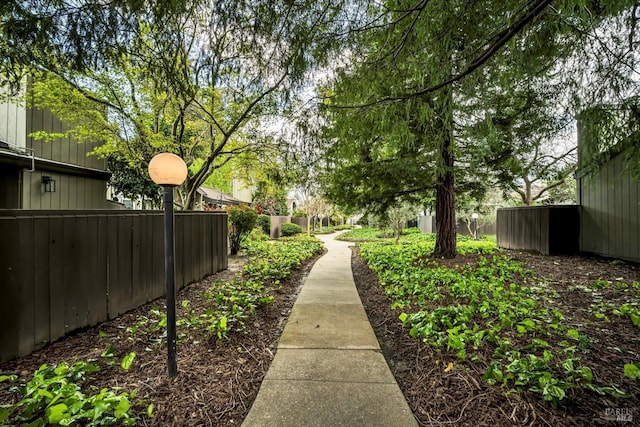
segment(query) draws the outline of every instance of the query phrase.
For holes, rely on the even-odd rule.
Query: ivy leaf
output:
[[[115,348],[114,347],[112,344],[109,344],[107,348],[102,352],[101,357],[108,358],[113,357]]]
[[[566,334],[569,337],[577,340],[580,338],[580,334],[578,330],[574,329],[569,329]]]
[[[136,352],[131,352],[122,359],[121,363],[121,367],[125,370],[129,370],[135,357],[136,357]]]
[[[630,315],[632,321],[635,326],[640,327],[640,314],[631,312]]]
[[[124,416],[129,409],[130,408],[130,404],[128,400],[129,399],[123,398],[119,403],[114,412],[114,414],[116,418],[120,418]]]
[[[624,375],[629,378],[634,379],[640,379],[640,364],[625,364],[624,367]]]
[[[60,404],[54,405],[46,409],[46,414],[45,414],[48,422],[52,424],[58,424],[65,419],[69,418],[68,409],[67,405],[62,403]]]

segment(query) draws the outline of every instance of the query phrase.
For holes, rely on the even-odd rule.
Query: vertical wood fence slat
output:
[[[21,320],[23,306],[25,302],[21,300],[22,295],[20,290],[21,284],[20,271],[18,268],[20,261],[18,251],[14,248],[19,240],[18,228],[16,222],[6,218],[0,218],[0,226],[2,230],[0,237],[0,276],[2,283],[0,287],[3,296],[0,300],[0,322],[4,326],[0,328],[0,344],[5,352],[11,356],[19,354],[19,345],[20,339],[18,322]]]
[[[30,351],[34,347],[35,316],[34,309],[35,304],[34,302],[35,298],[33,282],[33,275],[35,259],[32,255],[34,251],[33,232],[33,218],[25,218],[17,224],[19,240],[17,249],[19,256],[20,264],[27,266],[18,270],[20,298],[19,299],[22,303],[19,317],[15,320],[19,321],[18,328],[19,339],[18,352]]]
[[[49,292],[50,298],[50,317],[49,338],[52,342],[56,337],[64,336],[66,332],[65,325],[65,312],[64,314],[65,299],[63,269],[63,264],[65,261],[63,256],[64,250],[64,226],[62,217],[50,217],[50,243],[51,247],[49,260],[50,282],[50,288]]]
[[[43,217],[34,217],[34,242],[40,241],[45,244],[34,244],[33,258],[37,261],[34,267],[34,305],[35,309],[34,316],[34,345],[36,349],[50,341],[49,319],[50,317],[50,271],[49,267],[50,251],[51,247],[50,242],[50,223],[49,218]]]
[[[97,324],[164,295],[164,230],[161,212],[59,211],[0,210],[0,290],[3,295],[0,302],[0,362],[27,354],[48,342],[54,341],[75,329]],[[187,283],[227,268],[227,218],[225,213],[192,212],[176,214],[176,241],[181,256],[176,256],[177,288],[183,288]]]

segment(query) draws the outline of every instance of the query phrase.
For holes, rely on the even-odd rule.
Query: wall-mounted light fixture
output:
[[[56,181],[52,178],[49,176],[43,176],[42,178],[42,182],[44,185],[44,191],[47,192],[55,192],[56,190]]]

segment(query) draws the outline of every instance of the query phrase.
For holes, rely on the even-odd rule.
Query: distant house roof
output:
[[[199,187],[198,192],[200,194],[203,196],[203,201],[206,203],[228,205],[235,205],[239,204],[246,203],[234,197],[223,192],[212,188],[203,187]]]

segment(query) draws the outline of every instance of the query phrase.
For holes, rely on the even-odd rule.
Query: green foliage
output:
[[[242,275],[230,281],[217,280],[203,295],[209,306],[204,313],[191,312],[189,316],[178,321],[178,325],[189,327],[204,327],[220,341],[233,332],[242,332],[246,321],[259,309],[272,303],[274,298],[273,293],[280,287],[280,281],[289,277],[293,269],[297,268],[307,259],[322,250],[322,243],[316,239],[302,234],[272,242],[268,241],[260,231],[251,233],[243,242],[243,248],[250,260],[243,269]],[[186,301],[182,304],[188,307],[189,303]]]
[[[357,242],[358,243],[373,242],[386,243],[388,244],[393,243],[393,237],[384,233],[383,230],[376,228],[357,228],[340,234],[336,238],[337,240]],[[458,252],[462,254],[467,253],[491,253],[497,251],[494,236],[483,236],[478,240],[473,240],[470,236],[462,235],[457,235],[458,247]],[[437,235],[421,233],[418,228],[408,228],[404,229],[399,239],[399,244],[406,244],[419,243],[423,244],[422,249],[425,251],[423,257],[433,252]],[[398,250],[404,250],[409,247],[403,246]]]
[[[162,192],[160,187],[151,181],[149,177],[138,168],[132,167],[126,159],[117,154],[112,154],[107,157],[107,167],[112,173],[108,183],[118,192],[129,198],[134,199],[140,196],[152,201],[155,206],[160,206],[162,201]]]
[[[483,377],[488,383],[500,385],[517,391],[529,390],[540,394],[542,399],[556,405],[565,398],[568,390],[581,386],[600,393],[623,397],[628,395],[614,386],[602,386],[593,382],[593,375],[589,367],[581,365],[579,353],[590,346],[590,338],[575,328],[568,328],[560,322],[565,318],[560,311],[540,305],[542,299],[550,301],[549,291],[533,278],[533,272],[524,270],[520,264],[486,247],[486,242],[463,239],[457,244],[462,253],[480,253],[477,264],[441,267],[430,256],[433,242],[418,242],[395,245],[380,243],[360,243],[361,255],[376,273],[385,292],[391,300],[392,308],[403,310],[399,318],[408,330],[409,335],[440,351],[452,352],[460,359],[478,361],[492,353]],[[617,308],[621,315],[630,308]],[[514,346],[516,339],[518,343],[529,342],[523,346]],[[559,346],[551,346],[548,342],[558,342]]]
[[[625,364],[624,367],[624,375],[629,378],[634,379],[640,380],[640,363],[637,363],[633,364]]]
[[[332,226],[327,226],[329,227],[320,227],[313,230],[313,234],[315,235],[320,234],[330,234],[335,232],[337,228]]]
[[[118,393],[103,387],[100,391],[91,386],[89,393],[81,388],[88,374],[98,371],[98,366],[92,363],[78,362],[71,366],[64,362],[57,365],[42,365],[29,381],[21,382],[14,376],[0,377],[0,382],[8,382],[12,384],[11,389],[19,398],[16,404],[0,407],[0,424],[15,424],[33,426],[43,426],[52,424],[84,426],[127,425],[134,425],[136,420],[130,413],[130,398],[135,397],[135,393]]]
[[[306,1],[294,4],[287,1],[257,1],[242,3],[226,0],[202,2],[166,1],[137,2],[116,0],[107,7],[96,6],[95,2],[56,1],[55,5],[29,0],[11,3],[1,9],[0,48],[6,60],[0,62],[2,81],[19,82],[25,69],[36,70],[58,77],[55,88],[71,84],[75,92],[42,90],[40,107],[53,109],[56,115],[71,126],[79,140],[105,141],[98,151],[100,155],[119,154],[143,175],[147,163],[157,152],[166,151],[181,155],[189,168],[189,178],[182,187],[180,205],[193,210],[198,189],[217,170],[247,153],[267,159],[278,159],[283,152],[273,138],[254,131],[254,124],[283,113],[290,107],[295,89],[308,83],[307,72],[326,60],[339,38],[326,36],[328,32],[343,30],[343,21],[334,19],[343,11],[341,1]]]
[[[255,227],[258,216],[257,212],[252,208],[246,205],[230,206],[227,210],[230,225],[229,229],[230,247],[231,254],[237,254],[239,250],[243,238]]]
[[[257,227],[259,227],[262,231],[262,232],[268,236],[270,235],[271,219],[269,215],[259,214],[257,220]]]
[[[270,237],[269,235],[264,233],[260,228],[254,228],[243,240],[242,245],[241,243],[241,248],[243,248],[247,242],[254,241],[267,241],[271,238]]]
[[[291,223],[283,223],[281,226],[281,233],[283,237],[288,237],[297,234],[302,233],[303,231],[302,227],[297,224]]]

